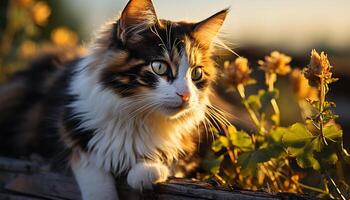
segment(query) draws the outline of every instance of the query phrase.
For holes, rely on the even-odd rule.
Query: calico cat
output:
[[[225,9],[198,23],[178,22],[157,19],[151,0],[130,0],[117,20],[107,24],[92,43],[86,56],[65,65],[56,56],[47,56],[32,63],[32,68],[15,76],[10,82],[0,88],[0,122],[2,146],[1,151],[5,154],[10,154],[11,144],[16,143],[17,154],[40,151],[43,156],[49,157],[58,144],[63,146],[69,154],[69,163],[80,188],[83,199],[119,199],[115,187],[115,176],[126,175],[128,184],[135,189],[150,189],[153,183],[165,181],[167,177],[174,174],[171,167],[180,158],[196,150],[194,140],[196,130],[205,118],[206,109],[210,104],[208,97],[211,91],[210,85],[216,79],[216,69],[212,60],[213,48],[213,41],[223,23],[228,11]],[[24,125],[17,125],[20,121]]]

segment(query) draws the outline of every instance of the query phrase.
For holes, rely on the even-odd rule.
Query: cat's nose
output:
[[[185,103],[189,101],[190,97],[190,93],[188,92],[183,92],[181,93],[175,93],[179,96],[180,96],[181,99],[183,103]]]

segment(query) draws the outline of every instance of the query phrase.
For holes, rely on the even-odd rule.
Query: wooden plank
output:
[[[17,174],[12,178],[6,179],[6,183],[4,188],[6,193],[4,193],[0,187],[0,199],[19,200],[35,200],[39,199],[60,200],[76,200],[81,199],[79,189],[73,177],[69,177],[64,175],[51,172],[34,163],[27,161],[0,158],[0,172]],[[142,199],[173,200],[192,200],[196,199],[201,200],[275,200],[282,199],[305,200],[310,200],[314,198],[291,193],[284,193],[270,194],[266,192],[242,190],[233,190],[221,187],[215,187],[208,183],[186,179],[171,179],[165,183],[161,183],[154,186],[154,190],[141,192],[131,189],[126,183],[124,177],[122,180],[118,180],[117,186],[121,200],[138,200]]]
[[[4,193],[0,193],[0,199],[3,200],[44,200],[43,198],[39,198],[27,196],[20,195],[16,194]]]
[[[15,159],[3,157],[0,157],[0,170],[5,171],[16,172],[25,173],[32,172],[36,172],[43,171],[44,170],[43,166],[37,163],[29,161]]]
[[[213,200],[249,200],[253,199],[256,200],[276,200],[281,199],[274,195],[266,193],[258,192],[242,192],[238,190],[236,191],[226,191],[222,189],[218,188],[215,189],[211,187],[203,187],[203,183],[198,184],[195,182],[190,183],[185,184],[179,183],[161,184],[157,185],[155,192],[162,194],[174,195],[174,196],[183,194],[184,196],[193,198]]]
[[[5,190],[18,193],[23,194],[55,200],[65,199],[69,199],[76,200],[81,199],[79,189],[75,181],[72,177],[68,177],[63,175],[51,173],[39,173],[41,174],[25,175],[23,174],[19,176],[5,185]]]

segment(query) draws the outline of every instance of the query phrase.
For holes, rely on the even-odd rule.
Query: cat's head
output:
[[[195,112],[197,108],[203,110],[208,103],[208,94],[210,90],[210,84],[215,80],[216,70],[212,59],[213,41],[224,21],[228,10],[223,10],[198,23],[176,22],[158,19],[151,0],[130,0],[124,9],[119,19],[103,30],[95,42],[93,51],[104,66],[100,71],[100,80],[106,88],[111,90],[122,98],[127,98],[141,111],[154,111],[170,117],[178,116],[187,111]]]

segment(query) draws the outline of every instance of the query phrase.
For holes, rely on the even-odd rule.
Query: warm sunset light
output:
[[[310,200],[315,199],[350,199],[350,139],[350,0],[99,0],[0,0],[0,199],[20,200],[132,200],[136,199],[159,200],[286,199]]]

